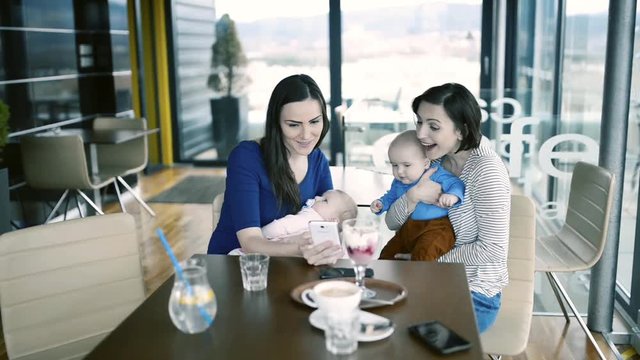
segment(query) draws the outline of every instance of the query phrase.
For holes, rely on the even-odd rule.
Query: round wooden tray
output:
[[[392,305],[397,303],[407,297],[407,290],[401,285],[388,281],[372,278],[365,278],[365,286],[370,289],[376,292],[375,298],[371,300],[363,299],[360,304],[360,308],[364,309]],[[340,278],[320,280],[304,283],[294,288],[290,293],[291,298],[297,302],[306,305],[301,298],[302,292],[307,289],[311,288],[317,284],[322,282],[339,280],[351,282],[354,282],[354,278],[350,277],[348,278]],[[375,300],[383,300],[386,302],[376,302]]]

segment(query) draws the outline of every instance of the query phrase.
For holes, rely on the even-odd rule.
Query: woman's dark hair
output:
[[[302,203],[297,182],[288,161],[289,153],[284,143],[282,128],[280,122],[280,117],[283,106],[289,103],[302,101],[313,98],[319,102],[322,113],[323,129],[315,148],[319,147],[329,129],[329,121],[326,111],[326,102],[316,82],[310,76],[303,74],[288,76],[280,81],[273,90],[268,105],[265,127],[265,136],[261,139],[260,144],[268,175],[274,187],[274,193],[280,207],[285,206],[288,211],[297,212],[301,207]]]
[[[447,83],[439,86],[431,87],[412,101],[412,111],[417,115],[417,113],[420,103],[427,102],[436,105],[442,105],[445,111],[454,123],[456,129],[460,130],[463,138],[461,142],[460,147],[457,151],[473,149],[479,147],[482,136],[480,129],[481,115],[479,104],[473,95],[462,85],[455,83]]]

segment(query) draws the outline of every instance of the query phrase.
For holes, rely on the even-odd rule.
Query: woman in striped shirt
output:
[[[465,184],[464,203],[448,212],[456,238],[454,249],[439,258],[439,262],[459,262],[464,264],[470,288],[479,331],[483,332],[493,324],[499,309],[502,288],[508,283],[507,263],[510,205],[510,181],[505,165],[492,148],[487,138],[483,137],[480,131],[481,112],[477,101],[465,87],[459,84],[450,83],[433,87],[414,99],[412,109],[416,116],[416,127],[417,137],[424,146],[428,159],[440,159],[442,167],[460,178]],[[427,171],[418,183],[392,205],[386,216],[387,225],[392,230],[398,230],[413,211],[418,202],[436,204],[441,191],[440,185],[430,180],[431,171]]]

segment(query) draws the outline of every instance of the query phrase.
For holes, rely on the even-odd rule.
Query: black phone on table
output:
[[[431,321],[411,326],[409,328],[410,333],[419,339],[430,348],[440,354],[444,355],[466,350],[467,350],[471,347],[471,343],[455,332],[438,321]]]
[[[347,277],[355,277],[355,273],[354,268],[332,267],[326,267],[321,269],[320,270],[320,279],[327,279]],[[369,277],[369,278],[373,277],[374,273],[373,269],[367,268],[365,272],[365,277]]]

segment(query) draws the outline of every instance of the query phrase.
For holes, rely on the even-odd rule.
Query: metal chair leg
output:
[[[69,203],[71,197],[69,196],[67,196],[65,203],[64,212],[63,221],[66,221],[67,219],[67,215],[68,211]]]
[[[83,197],[83,198],[96,212],[97,213],[101,215],[105,215],[104,214],[90,198],[80,190],[78,189],[75,190]]]
[[[502,358],[502,356],[500,355],[496,355],[488,354],[489,358],[492,360],[501,360]]]
[[[123,213],[127,213],[127,212],[122,199],[121,194],[117,181],[114,180],[113,184],[115,189],[120,206]]]
[[[553,291],[558,303],[560,306],[566,321],[567,323],[571,322],[569,317],[563,301],[553,280],[551,276],[551,273],[547,272],[545,272],[545,274]]]
[[[66,189],[63,194],[58,201],[51,212],[50,213],[44,223],[45,224],[47,224],[53,217],[55,213],[58,209],[68,194],[69,193],[69,189]]]
[[[577,309],[569,297],[566,291],[559,281],[556,275],[551,272],[547,272],[550,279],[554,282],[561,294],[564,299],[567,303],[583,330],[594,347],[598,355],[602,360],[607,360],[600,348],[597,344],[593,336],[578,312]]]
[[[76,208],[77,208],[80,215],[80,218],[84,218],[85,217],[83,213],[82,208],[78,199],[77,193],[74,193],[74,197],[76,204]]]
[[[143,201],[141,197],[139,197],[137,193],[127,184],[121,176],[116,176],[117,180],[129,191],[140,204],[150,215],[155,217],[156,215],[154,211]]]

